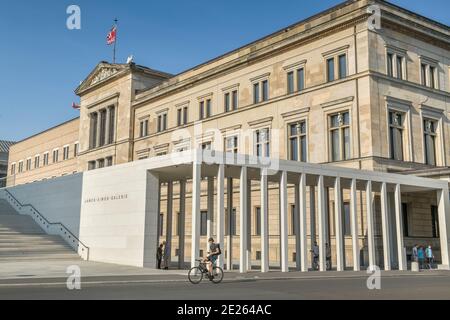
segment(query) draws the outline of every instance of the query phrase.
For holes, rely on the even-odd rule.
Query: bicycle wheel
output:
[[[198,267],[194,267],[189,271],[188,276],[189,281],[193,284],[198,284],[202,281],[203,277],[203,273],[201,269]]]
[[[211,280],[213,283],[218,284],[222,282],[224,275],[223,270],[219,267],[213,267],[213,278]]]

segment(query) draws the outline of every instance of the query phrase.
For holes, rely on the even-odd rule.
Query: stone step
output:
[[[64,243],[39,243],[41,244],[33,243],[20,243],[12,242],[10,243],[0,243],[0,251],[7,250],[13,250],[11,249],[20,250],[26,250],[30,249],[35,250],[57,250],[62,249],[67,250],[67,249],[71,250],[71,247]]]
[[[40,254],[22,254],[0,255],[0,261],[7,262],[27,261],[28,260],[36,261],[37,264],[39,261],[60,260],[81,260],[80,256],[79,256],[75,253],[71,254],[52,254],[54,255],[46,254],[48,255]]]

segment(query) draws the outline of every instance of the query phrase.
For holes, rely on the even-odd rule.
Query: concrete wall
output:
[[[72,175],[34,183],[7,188],[8,191],[23,205],[31,204],[51,223],[61,223],[78,238],[80,234],[80,215],[81,203],[82,185],[83,173]]]
[[[158,206],[158,179],[147,172],[147,162],[137,162],[86,172],[83,179],[83,190],[81,210],[80,233],[80,240],[90,248],[90,260],[95,261],[142,267],[156,267],[157,228]]]

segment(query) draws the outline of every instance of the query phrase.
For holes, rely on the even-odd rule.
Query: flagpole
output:
[[[113,51],[113,64],[115,64],[116,60],[116,52],[117,36],[117,24],[118,20],[117,18],[113,21],[115,22],[116,38],[114,42]]]

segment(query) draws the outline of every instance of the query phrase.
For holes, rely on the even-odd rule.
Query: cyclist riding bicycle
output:
[[[207,257],[204,261],[207,265],[210,277],[213,278],[213,266],[215,266],[217,259],[221,254],[220,244],[216,244],[213,238],[208,239],[210,251],[208,253]]]

